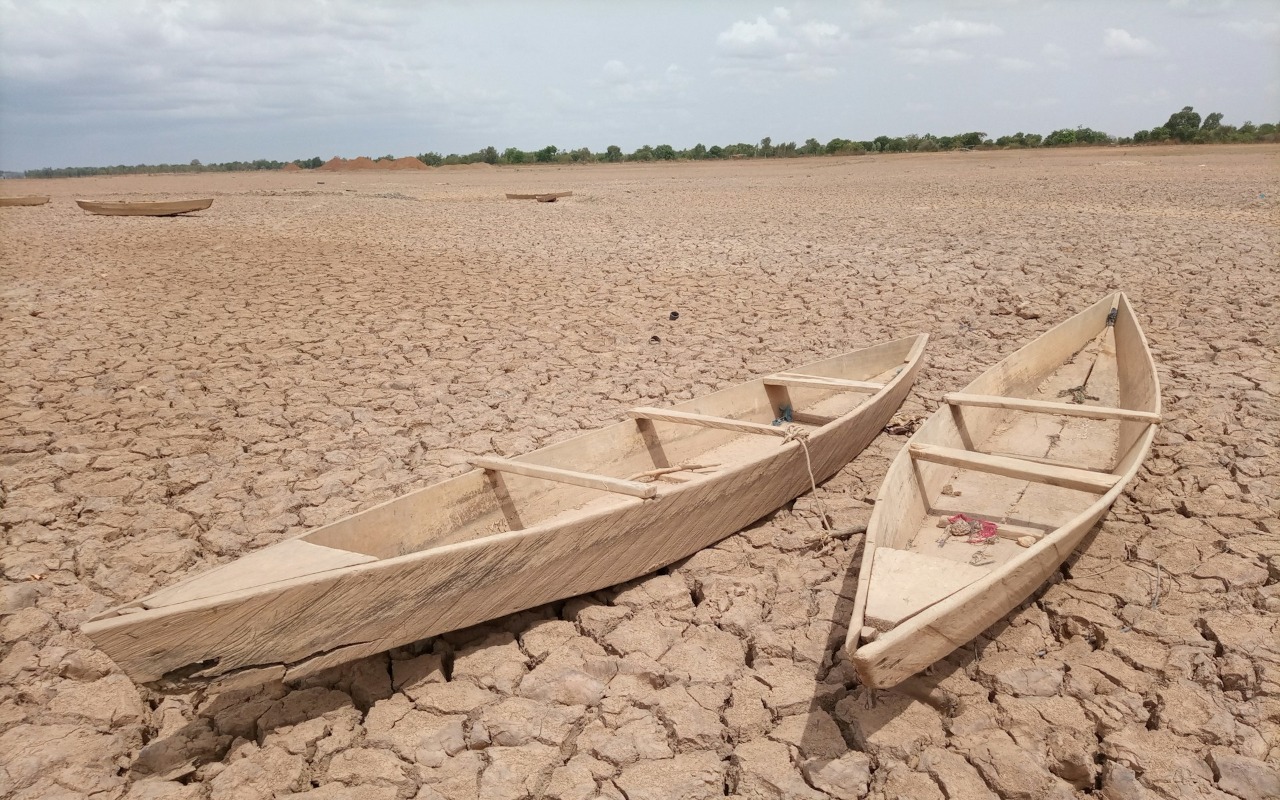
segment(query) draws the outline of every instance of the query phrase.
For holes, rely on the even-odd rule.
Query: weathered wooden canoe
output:
[[[125,216],[151,216],[158,217],[179,215],[207,209],[213,202],[212,198],[172,201],[111,201],[99,202],[76,200],[77,205],[87,212],[100,215]]]
[[[962,392],[943,395],[943,405],[917,430],[887,471],[869,525],[846,647],[864,685],[889,688],[939,660],[1014,609],[1052,574],[1103,516],[1146,458],[1161,416],[1160,388],[1146,340],[1127,297],[1117,292],[1052,329],[985,372]],[[961,515],[951,533],[942,526]],[[974,524],[973,535],[963,535],[963,524]]]
[[[573,191],[566,191],[562,192],[528,194],[512,193],[506,193],[505,197],[509,200],[535,200],[539,202],[554,202],[558,199],[564,197],[569,197],[573,195]]]
[[[810,480],[824,481],[857,455],[884,426],[910,390],[928,337],[920,335],[885,343],[762,378],[664,409],[632,408],[630,419],[512,459],[473,458],[476,469],[277,544],[92,618],[82,629],[136,681],[175,691],[215,682],[225,687],[279,678],[297,679],[326,667],[544,603],[592,591],[641,576],[691,554],[740,529],[810,489]],[[786,437],[784,427],[772,424],[786,409],[808,441]]]
[[[0,207],[38,206],[46,204],[50,201],[50,196],[20,196],[18,197],[0,197]]]

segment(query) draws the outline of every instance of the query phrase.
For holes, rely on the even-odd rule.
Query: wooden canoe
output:
[[[1127,297],[1117,292],[1052,329],[985,372],[961,393],[943,395],[943,405],[917,430],[886,472],[869,525],[846,648],[865,686],[892,687],[974,638],[1029,597],[1068,557],[1138,471],[1151,446],[1160,417],[1160,388],[1147,342]],[[971,522],[995,522],[995,537],[985,541],[981,527],[972,536],[953,535],[940,526],[962,514]]]
[[[49,203],[50,196],[20,196],[18,197],[0,197],[0,207],[40,206]]]
[[[560,198],[573,196],[573,191],[565,191],[563,192],[527,194],[513,193],[506,193],[505,197],[509,200],[535,200],[539,202],[554,202]]]
[[[825,480],[856,456],[880,431],[906,396],[920,366],[927,336],[919,335],[881,344],[752,381],[664,409],[632,408],[628,420],[513,458],[474,458],[473,470],[277,544],[92,618],[82,628],[132,679],[172,692],[215,683],[224,687],[276,679],[296,680],[323,668],[541,604],[597,590],[650,573],[734,533],[810,489],[805,446],[815,481]],[[771,424],[786,407],[808,437],[806,443],[785,437],[784,427]]]
[[[174,216],[203,210],[209,208],[213,202],[212,198],[172,201],[113,201],[97,202],[81,200],[75,201],[80,208],[92,214],[118,216],[148,216],[157,217]]]

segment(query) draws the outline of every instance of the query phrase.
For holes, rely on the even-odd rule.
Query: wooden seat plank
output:
[[[1134,421],[1156,424],[1161,422],[1161,415],[1155,413],[1129,409],[1099,406],[1094,406],[987,395],[959,393],[948,393],[943,396],[943,401],[954,406],[970,406],[1014,410],[1102,420]]]
[[[517,461],[495,457],[470,458],[469,463],[476,468],[500,472],[504,472],[621,494],[646,499],[656,496],[657,486],[649,484]]]
[[[807,388],[830,389],[840,391],[852,391],[873,393],[882,390],[885,384],[872,382],[831,378],[823,376],[806,375],[795,373],[779,373],[762,378],[765,385]]]
[[[673,410],[645,407],[633,408],[628,412],[633,418],[699,426],[745,433],[783,437],[787,436],[787,431],[782,427],[753,422]]]
[[[1014,478],[1097,494],[1103,494],[1110,490],[1122,476],[1073,468],[1046,465],[1017,458],[998,456],[958,449],[924,444],[911,444],[908,451],[915,459]]]

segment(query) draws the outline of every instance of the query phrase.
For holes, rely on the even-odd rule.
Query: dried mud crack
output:
[[[1280,332],[1275,205],[1256,201],[1280,149],[1264,146],[1130,149],[1120,170],[1112,150],[971,153],[794,163],[623,165],[573,170],[575,195],[543,205],[504,202],[502,170],[457,172],[443,185],[429,173],[343,173],[347,187],[319,192],[308,173],[99,178],[41,182],[53,200],[36,214],[0,213],[0,797],[138,798],[668,798],[1260,798],[1280,796]],[[1160,371],[1166,417],[1144,469],[1071,562],[1020,608],[934,668],[871,702],[841,651],[870,502],[903,437],[887,434],[810,496],[658,574],[284,682],[165,698],[135,686],[78,629],[104,608],[461,471],[475,455],[514,455],[620,418],[633,405],[664,405],[862,344],[929,331],[928,361],[898,418],[908,421],[1053,324],[1114,289],[1133,297]],[[133,191],[220,198],[199,220],[112,220],[80,214],[72,197]],[[527,181],[561,186],[565,171],[526,171]],[[840,536],[823,536],[821,513]]]

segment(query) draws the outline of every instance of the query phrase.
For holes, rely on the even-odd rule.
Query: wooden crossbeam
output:
[[[642,407],[631,409],[628,413],[634,418],[693,425],[704,427],[721,429],[745,433],[784,437],[787,433],[784,428],[765,424],[667,409]]]
[[[877,392],[883,388],[884,384],[871,382],[841,379],[792,373],[779,373],[763,378],[764,385],[828,389],[840,391],[849,391],[873,393]]]
[[[1162,416],[1155,413],[1129,409],[1053,402],[997,396],[956,393],[949,393],[943,396],[943,401],[954,406],[970,406],[996,408],[1102,420],[1115,420],[1144,422],[1150,424],[1159,424]]]
[[[481,457],[470,459],[469,463],[476,468],[500,472],[507,472],[527,477],[538,478],[547,480],[647,499],[656,496],[657,489],[656,485],[533,464],[495,457]]]
[[[1073,468],[1039,464],[1021,459],[924,444],[910,444],[909,449],[910,455],[919,460],[942,464],[1085,492],[1103,494],[1110,490],[1123,476]]]

